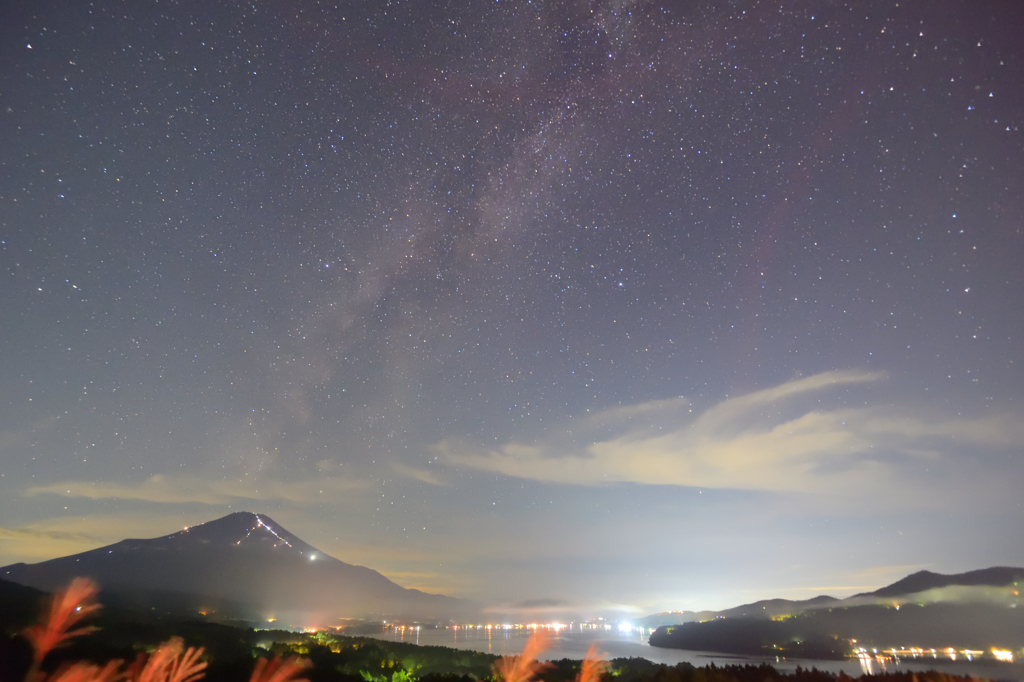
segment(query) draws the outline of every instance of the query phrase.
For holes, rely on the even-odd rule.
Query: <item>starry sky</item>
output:
[[[325,553],[379,570],[401,585],[481,600],[497,613],[639,615],[666,609],[723,608],[765,597],[842,596],[883,585],[918,569],[955,572],[994,565],[1024,565],[1024,267],[1024,6],[1011,2],[689,2],[516,0],[221,2],[20,0],[0,12],[0,564],[64,556],[129,537],[155,537],[238,510],[262,512]]]

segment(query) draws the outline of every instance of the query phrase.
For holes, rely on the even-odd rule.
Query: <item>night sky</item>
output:
[[[447,2],[200,2],[4,1],[0,23],[0,565],[62,556],[130,537],[154,537],[240,510],[262,512],[337,559],[373,567],[404,586],[482,600],[504,614],[640,615],[666,609],[722,608],[766,597],[842,596],[880,586],[922,568],[946,573],[1024,561],[1024,5],[1013,2],[706,2],[451,0]]]

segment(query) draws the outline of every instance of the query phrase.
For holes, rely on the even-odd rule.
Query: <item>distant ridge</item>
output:
[[[340,618],[399,618],[407,620],[438,621],[463,618],[477,610],[470,602],[401,587],[370,568],[347,564],[316,549],[263,514],[236,512],[215,520],[153,539],[130,539],[82,553],[33,564],[20,563],[0,568],[0,578],[48,591],[59,589],[76,576],[90,576],[102,586],[106,600],[157,604],[162,608],[180,611],[203,611],[216,617],[275,622],[297,626],[333,624]]]
[[[1024,567],[991,567],[957,574],[941,574],[923,570],[912,574],[894,583],[871,592],[860,593],[844,599],[823,595],[805,600],[767,599],[719,611],[676,611],[654,614],[635,620],[639,626],[656,628],[665,625],[675,625],[718,618],[739,618],[768,619],[786,615],[792,615],[819,608],[841,607],[879,603],[883,600],[888,603],[897,598],[907,598],[932,590],[951,587],[976,588],[986,587],[1001,588],[1018,583],[1024,584]]]
[[[924,570],[912,574],[892,584],[872,592],[855,595],[855,597],[873,596],[880,597],[895,597],[918,593],[933,589],[954,586],[994,586],[999,587],[1009,585],[1015,582],[1024,582],[1024,568],[1016,567],[992,567],[958,574],[945,575]]]
[[[852,655],[855,647],[874,649],[917,647],[917,651],[941,649],[950,660],[955,660],[957,651],[973,650],[975,657],[991,652],[995,662],[998,652],[1007,655],[1024,648],[1024,615],[1019,587],[1024,584],[1024,568],[995,567],[951,575],[920,571],[880,589],[841,600],[826,596],[800,601],[777,599],[765,600],[717,612],[655,614],[646,618],[661,621],[648,640],[651,646],[749,655],[840,660]],[[665,622],[674,615],[678,623]]]

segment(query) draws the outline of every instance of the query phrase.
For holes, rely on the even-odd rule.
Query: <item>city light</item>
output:
[[[985,651],[966,648],[946,647],[941,649],[914,647],[894,647],[882,650],[876,649],[869,651],[863,647],[855,648],[855,655],[860,659],[863,669],[870,674],[870,662],[880,663],[884,671],[887,661],[898,665],[901,659],[919,659],[923,658],[940,659],[947,658],[951,661],[957,661],[961,657],[969,662],[986,659]],[[1015,661],[1013,652],[1005,649],[991,648],[992,658],[1000,662],[1011,663]],[[851,639],[851,644],[857,643]]]

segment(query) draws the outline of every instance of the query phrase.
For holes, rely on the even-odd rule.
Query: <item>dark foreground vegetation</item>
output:
[[[849,676],[801,669],[786,675],[767,665],[695,667],[687,663],[670,666],[635,658],[600,661],[593,649],[585,661],[564,660],[542,664],[535,659],[547,646],[543,633],[530,638],[521,656],[503,657],[445,647],[425,646],[333,634],[259,630],[113,609],[101,610],[95,599],[95,588],[86,581],[76,581],[68,590],[51,598],[40,592],[0,580],[0,682],[193,682],[200,679],[246,682],[475,682],[481,679],[496,682],[850,682]],[[862,676],[863,682],[967,682],[972,679],[933,672]]]

